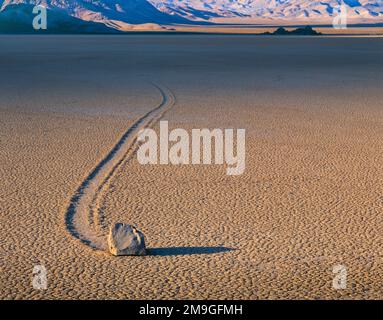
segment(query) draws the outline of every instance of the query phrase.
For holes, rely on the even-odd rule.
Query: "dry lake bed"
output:
[[[383,269],[383,39],[363,37],[277,37],[210,35],[146,35],[122,36],[0,36],[0,299],[219,299],[382,299]],[[226,165],[141,165],[133,149],[128,147],[118,160],[102,162],[121,139],[141,119],[149,119],[148,125],[158,132],[160,120],[168,121],[170,129],[181,128],[189,132],[194,128],[246,129],[246,166],[242,175],[226,175]],[[102,242],[109,226],[117,221],[133,224],[144,233],[149,255],[141,257],[114,257],[104,250],[94,250],[89,241]],[[96,183],[92,190],[92,213],[77,202],[75,210],[70,210],[79,189],[90,181]],[[46,271],[47,289],[34,287],[35,266],[43,266]],[[344,289],[333,288],[340,271],[348,275]],[[96,168],[101,175],[96,179],[92,173]]]

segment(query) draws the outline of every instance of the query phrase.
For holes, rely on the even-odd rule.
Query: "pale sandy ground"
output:
[[[383,43],[382,39],[270,38],[215,36],[157,36],[91,37],[2,37],[0,56],[0,141],[0,208],[1,230],[0,253],[0,297],[4,299],[69,299],[112,298],[127,299],[214,298],[218,299],[299,298],[382,298],[383,266],[383,218],[382,123]],[[177,101],[164,117],[173,127],[192,128],[247,128],[247,165],[244,175],[237,177],[225,176],[225,166],[140,166],[136,159],[123,162],[114,175],[107,190],[100,196],[106,225],[115,220],[136,224],[146,235],[148,244],[155,256],[114,258],[106,253],[96,252],[71,236],[64,222],[68,203],[76,189],[134,121],[162,101],[159,92],[146,80],[152,80],[171,89]],[[43,264],[48,270],[49,290],[39,291],[31,288],[32,270],[35,264]],[[341,291],[332,289],[332,267],[343,263],[348,269],[348,289]]]
[[[142,25],[142,27],[135,27],[135,30],[142,31],[149,30],[154,31],[175,30],[183,32],[193,32],[212,33],[235,34],[261,34],[267,32],[273,33],[278,27],[263,26],[261,25],[223,25],[201,26],[195,26],[179,25],[174,27],[170,26],[163,26],[162,30],[159,25],[157,27]],[[373,36],[383,36],[383,27],[357,27],[349,26],[344,29],[336,29],[332,27],[320,26],[314,26],[314,29],[324,35],[339,36],[349,35],[352,36],[364,35]],[[293,30],[297,27],[284,27],[288,30]],[[314,25],[309,23],[302,23],[302,26],[309,25]],[[287,24],[281,23],[282,27]]]

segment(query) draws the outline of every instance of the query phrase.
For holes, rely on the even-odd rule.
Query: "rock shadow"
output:
[[[193,255],[199,255],[214,254],[228,252],[236,249],[219,246],[215,247],[208,247],[204,246],[202,247],[175,247],[153,248],[148,248],[146,253],[150,256],[172,256]]]

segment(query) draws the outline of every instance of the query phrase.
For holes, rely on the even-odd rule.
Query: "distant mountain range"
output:
[[[208,19],[221,21],[229,19],[239,21],[275,20],[296,21],[308,21],[313,20],[326,22],[331,21],[342,3],[347,7],[347,14],[349,19],[359,22],[376,20],[376,18],[383,17],[383,0],[329,0],[325,1],[309,0],[204,0],[150,0],[153,5],[160,10],[170,14],[182,16],[192,20]]]
[[[339,4],[344,3],[347,9],[348,23],[363,24],[383,23],[383,0],[339,0],[314,1],[304,0],[0,0],[0,32],[32,32],[32,6],[37,5],[44,5],[48,10],[48,32],[56,33],[65,32],[96,32],[105,33],[140,29],[149,30],[157,30],[168,29],[175,25],[222,23],[255,23],[272,25],[305,24],[331,24],[333,18],[338,12]]]
[[[71,16],[62,11],[48,10],[47,13],[49,27],[43,32],[52,34],[67,33],[119,33],[117,29],[110,28],[103,24],[89,21],[85,21]],[[34,5],[9,5],[0,14],[0,33],[36,33],[32,26],[32,22],[35,16],[32,12]]]

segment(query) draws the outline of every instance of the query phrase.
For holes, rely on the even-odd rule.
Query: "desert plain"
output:
[[[123,36],[0,36],[0,299],[383,299],[383,294],[383,59],[383,39],[364,37],[270,37],[223,35],[139,35]],[[103,161],[130,128],[157,106],[167,107],[149,123],[157,131],[159,120],[167,120],[171,128],[246,128],[246,169],[242,175],[228,177],[225,165],[140,165],[132,148],[108,169]],[[104,235],[109,225],[117,221],[133,224],[145,234],[149,255],[142,257],[114,257],[104,250],[97,250],[84,241],[87,235]],[[93,178],[92,172],[102,164],[109,179],[101,188],[93,187],[98,196],[93,208],[97,216],[87,226],[88,216],[77,217],[79,210],[69,211],[80,187]],[[33,269],[38,264],[47,269],[47,290],[37,290],[32,286]],[[337,264],[347,269],[347,286],[339,291],[333,288],[334,268]]]

